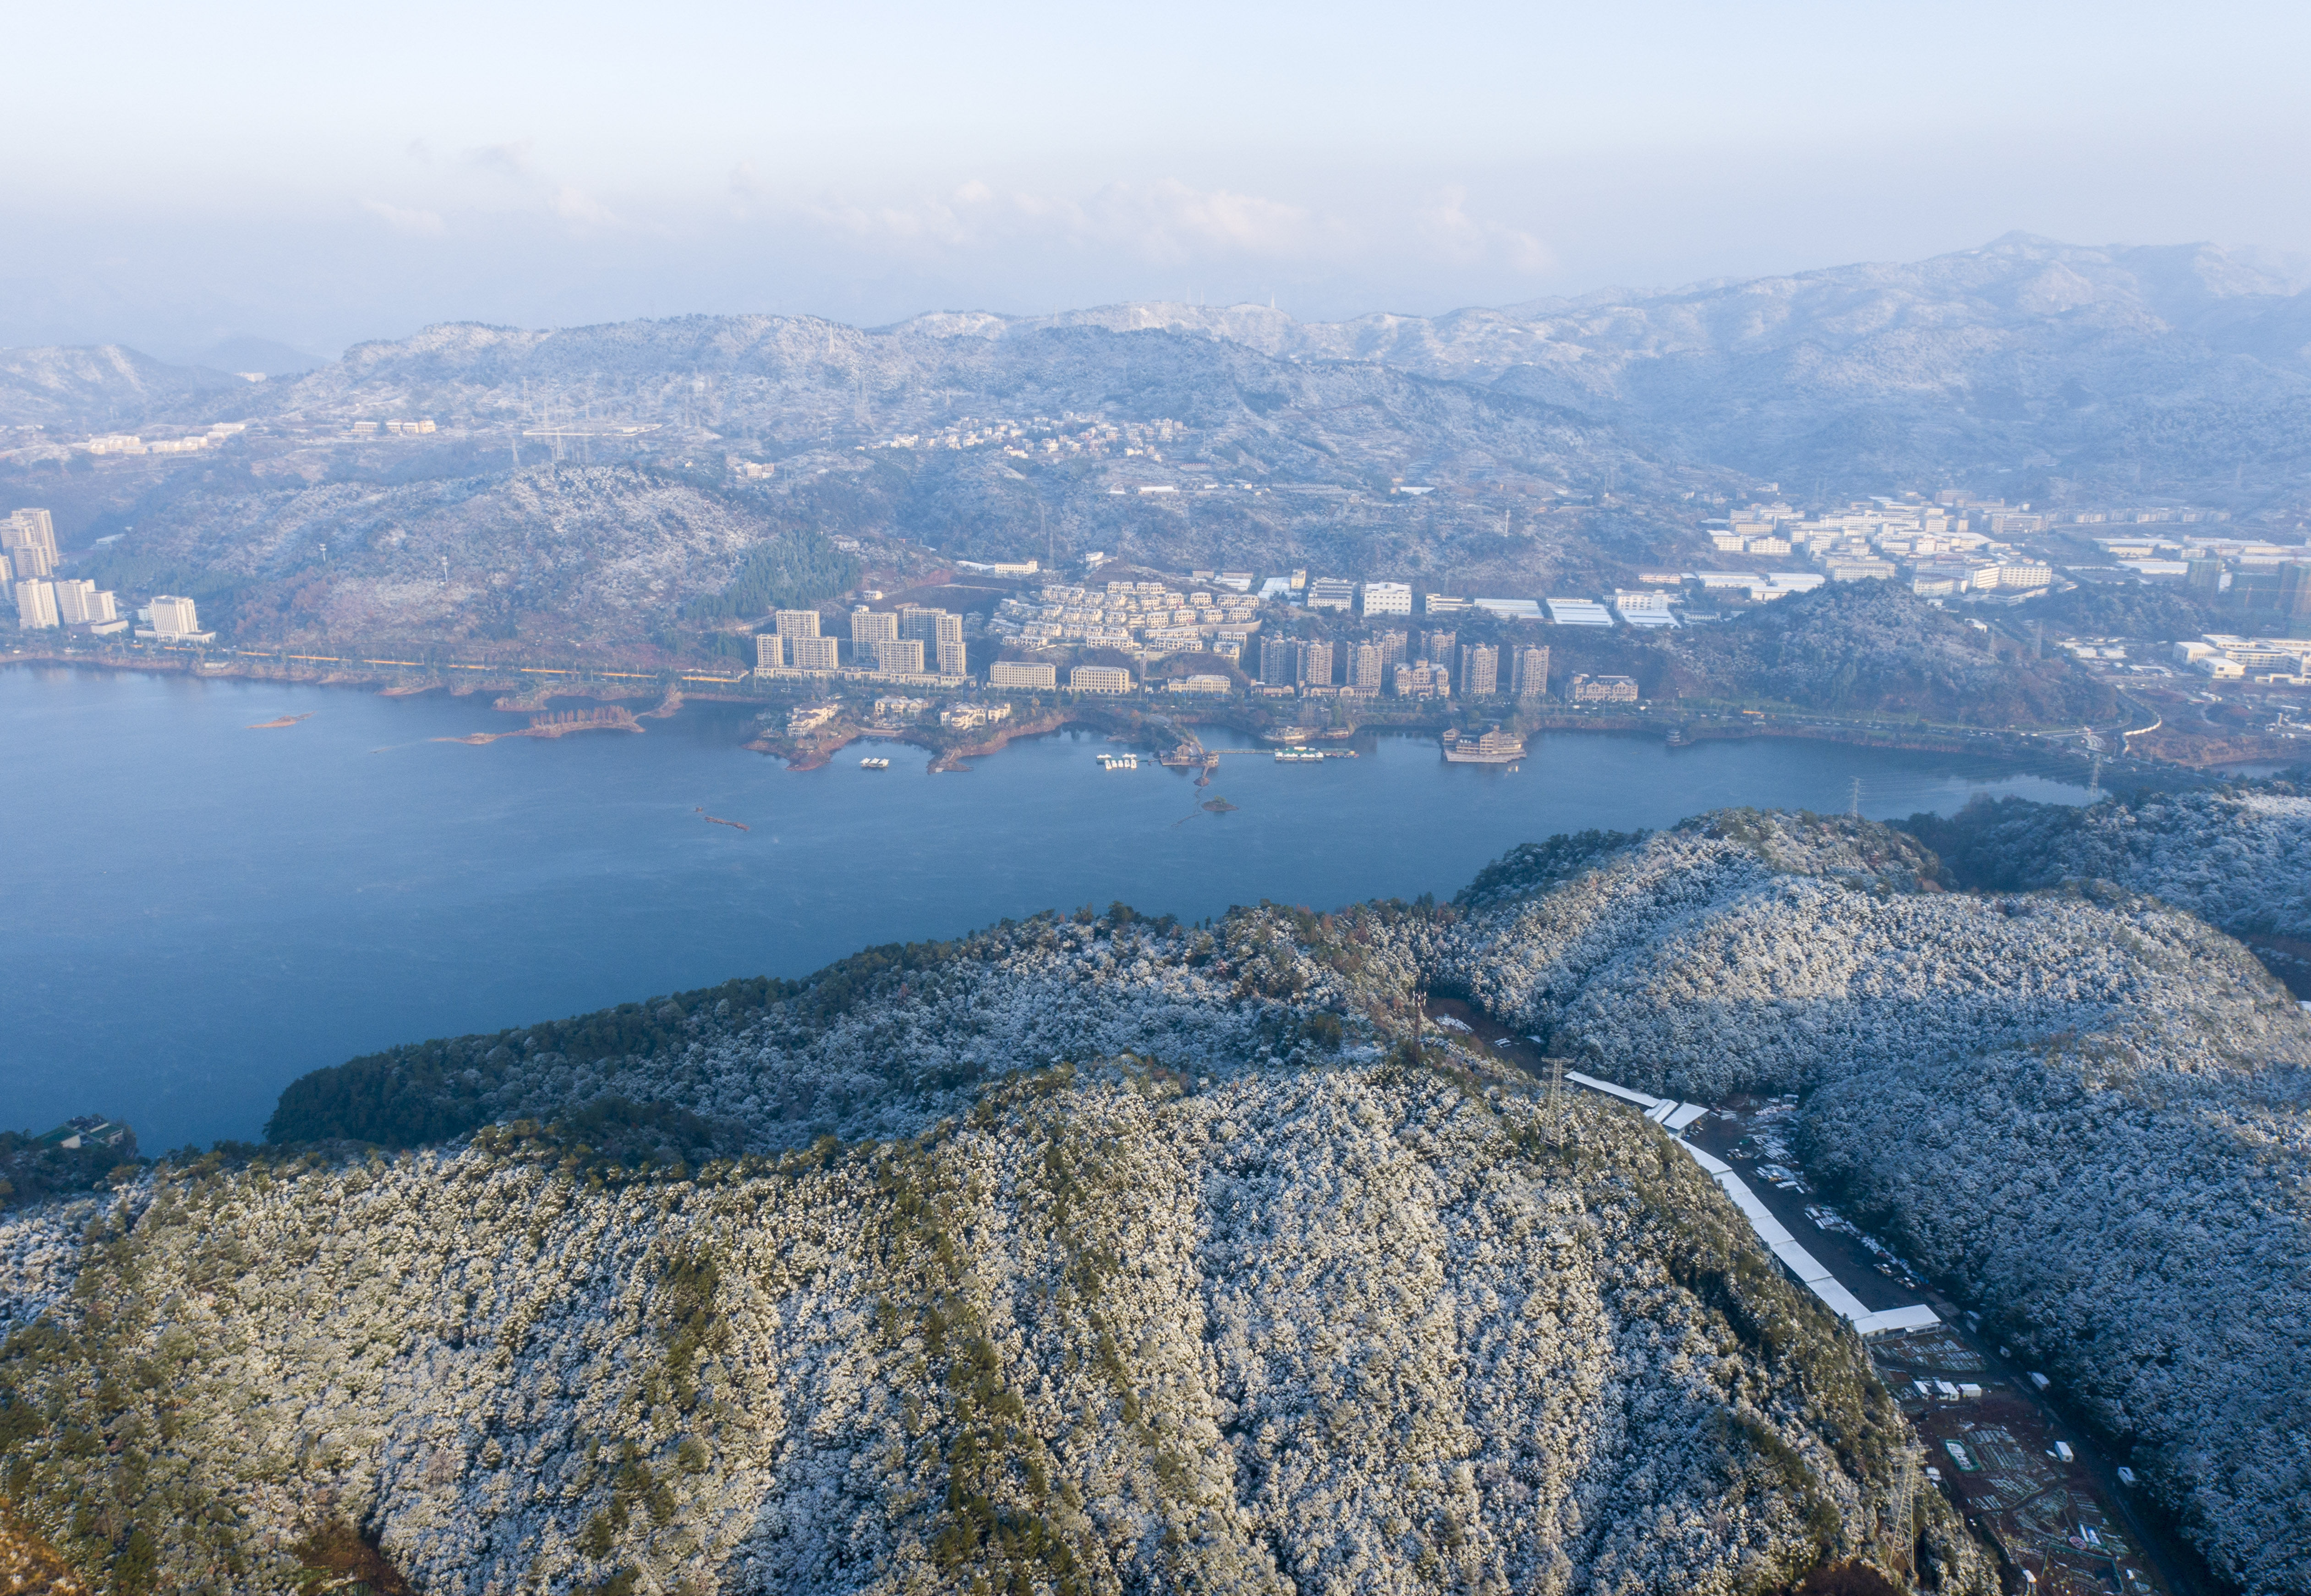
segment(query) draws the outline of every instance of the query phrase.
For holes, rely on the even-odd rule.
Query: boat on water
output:
[[[1102,769],[1110,772],[1120,770],[1136,771],[1138,767],[1138,756],[1135,754],[1120,754],[1103,753],[1095,756]]]
[[[885,770],[889,768],[891,761],[886,757],[876,756],[868,756],[860,759],[859,763],[860,768],[869,770]]]
[[[1275,751],[1272,757],[1275,763],[1321,763],[1327,756],[1324,751],[1312,748],[1295,747],[1284,747]]]
[[[1479,736],[1446,732],[1443,741],[1443,758],[1448,762],[1513,765],[1524,756],[1527,748],[1522,738],[1495,726]]]

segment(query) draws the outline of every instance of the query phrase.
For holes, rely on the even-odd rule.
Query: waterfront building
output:
[[[1498,683],[1498,650],[1495,646],[1487,644],[1461,645],[1460,651],[1460,684],[1462,695],[1469,697],[1488,697],[1496,694]]]
[[[1408,584],[1388,582],[1365,582],[1361,589],[1361,611],[1366,616],[1383,615],[1410,615],[1412,608],[1412,592]]]
[[[789,711],[786,727],[790,735],[802,735],[832,722],[840,712],[840,704],[828,702],[798,707]]]
[[[1479,736],[1449,732],[1443,734],[1443,747],[1444,758],[1451,763],[1510,763],[1523,757],[1526,750],[1522,738],[1495,725]]]
[[[1426,631],[1421,636],[1420,660],[1425,663],[1443,665],[1449,668],[1454,660],[1457,643],[1457,632],[1449,630]]]
[[[790,639],[801,637],[816,638],[821,635],[821,615],[816,609],[781,609],[774,613],[774,631],[781,638]]]
[[[55,582],[57,612],[62,622],[66,626],[100,625],[117,622],[118,616],[115,593],[98,589],[92,580],[67,579]]]
[[[1393,668],[1392,689],[1397,697],[1411,700],[1443,699],[1451,696],[1449,667],[1432,663],[1420,662],[1400,664]]]
[[[1594,676],[1576,673],[1570,683],[1569,696],[1575,702],[1618,703],[1636,703],[1640,699],[1638,685],[1634,678],[1622,676]]]
[[[930,702],[925,699],[888,693],[878,696],[874,702],[873,715],[877,720],[905,720],[919,718],[930,708]]]
[[[152,600],[153,632],[161,638],[199,635],[200,632],[196,603],[192,598],[176,596],[158,595]]]
[[[1513,694],[1521,700],[1540,699],[1547,695],[1550,650],[1547,647],[1519,646],[1512,650],[1512,676]]]
[[[1068,686],[1071,691],[1106,693],[1128,693],[1133,689],[1130,671],[1121,667],[1077,665],[1070,669]]]
[[[1056,685],[1056,667],[1049,663],[999,660],[990,665],[990,685],[996,689],[1036,691],[1052,691]]]
[[[13,585],[20,627],[27,631],[54,629],[60,624],[54,585],[45,580],[22,580]]]
[[[833,637],[813,635],[795,637],[788,641],[789,663],[797,669],[830,672],[839,668],[839,640]]]
[[[871,644],[876,670],[884,674],[924,675],[924,644],[920,639],[885,638]]]

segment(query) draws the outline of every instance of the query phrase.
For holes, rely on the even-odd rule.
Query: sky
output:
[[[810,313],[872,327],[935,309],[1029,313],[1141,299],[1270,302],[1308,319],[1450,308],[1932,256],[2018,230],[2084,244],[2219,241],[2311,255],[2311,103],[2292,81],[2311,43],[2311,7],[2270,4],[1720,4],[1088,6],[1005,0],[981,5],[565,2],[556,8],[425,0],[359,8],[253,0],[207,7],[118,0],[101,17],[53,4],[11,15],[8,125],[0,171],[0,344],[119,342],[178,360],[238,335],[322,354],[448,319],[543,326],[701,312]]]

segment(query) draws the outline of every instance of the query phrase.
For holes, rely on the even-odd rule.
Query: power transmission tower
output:
[[[1857,776],[1851,781],[1848,814],[1850,817],[1858,819],[1860,815],[1861,779]]]

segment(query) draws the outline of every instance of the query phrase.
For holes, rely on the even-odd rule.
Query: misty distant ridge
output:
[[[500,406],[527,383],[667,398],[673,378],[739,379],[752,391],[746,429],[763,437],[918,422],[929,412],[1007,415],[1025,401],[1178,415],[1203,385],[1339,404],[1336,382],[1304,396],[1313,369],[1351,362],[1591,419],[1659,461],[1845,488],[1938,483],[2163,493],[2252,506],[2298,496],[2311,466],[2311,271],[2213,245],[2080,247],[2013,233],[1984,247],[1909,264],[1873,263],[1659,292],[1614,291],[1429,317],[1377,313],[1337,322],[1304,322],[1269,306],[1129,303],[1033,317],[937,311],[869,330],[806,317],[697,316],[544,331],[442,323],[406,338],[366,343],[302,377],[235,388],[225,373],[168,365],[119,348],[0,352],[0,423],[65,432],[205,414],[223,401],[236,416],[364,414],[380,403],[440,410]]]

